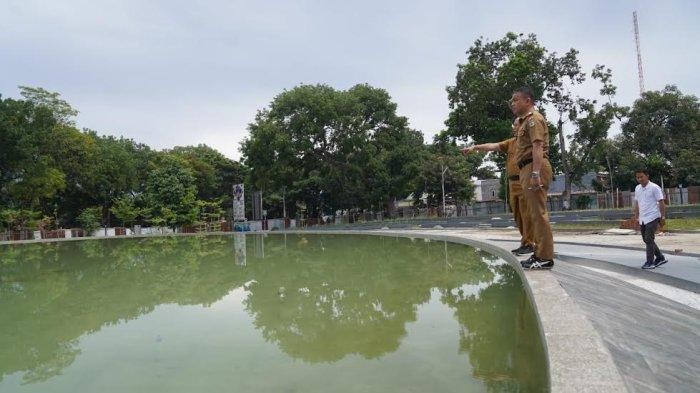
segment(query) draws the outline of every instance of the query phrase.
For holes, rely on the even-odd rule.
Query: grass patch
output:
[[[601,230],[605,230],[619,227],[619,223],[615,222],[568,222],[566,223],[555,223],[552,227],[553,231],[562,230],[568,231],[573,230],[588,231]]]
[[[700,217],[694,217],[692,218],[679,218],[667,219],[665,229],[668,230],[700,230]]]

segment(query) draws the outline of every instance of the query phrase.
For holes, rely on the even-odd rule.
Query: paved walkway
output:
[[[541,318],[546,315],[557,317],[557,313],[546,309],[552,306],[566,308],[560,297],[572,299],[595,329],[613,360],[628,392],[699,392],[700,386],[700,234],[675,234],[658,238],[660,246],[665,251],[670,262],[663,267],[650,271],[640,269],[645,254],[640,236],[555,234],[556,264],[551,272],[526,272],[526,276],[532,288]],[[437,230],[433,231],[421,231],[480,240],[507,250],[518,247],[518,232],[505,230]],[[558,332],[560,322],[543,320],[544,330],[552,330],[546,337],[551,362],[557,362],[551,357],[562,350],[551,346],[562,346],[560,335],[566,337],[567,332]],[[538,297],[537,292],[555,280],[567,295],[550,298]],[[594,386],[597,381],[589,379],[591,391],[619,391],[613,384]],[[580,384],[555,386],[556,375],[552,375],[554,391],[579,391]],[[598,338],[578,335],[577,342],[584,343]],[[567,329],[577,329],[582,323],[571,323]],[[571,309],[568,317],[575,319],[576,309]],[[581,373],[586,374],[586,363],[581,363]],[[591,343],[589,350],[595,351],[595,345]],[[553,373],[557,372],[556,365],[552,365]],[[598,366],[605,363],[599,359]],[[585,350],[581,346],[576,351]]]

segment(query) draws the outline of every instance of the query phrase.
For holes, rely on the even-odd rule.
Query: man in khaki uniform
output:
[[[511,251],[517,255],[524,255],[534,252],[533,242],[529,225],[529,217],[526,211],[525,199],[522,191],[522,187],[519,181],[519,170],[516,160],[517,146],[515,137],[497,143],[489,143],[471,146],[462,149],[463,154],[467,154],[475,151],[499,151],[507,154],[506,169],[506,174],[508,177],[508,190],[509,204],[513,213],[515,221],[521,235],[521,246]],[[519,124],[516,120],[513,125],[514,132]]]
[[[511,102],[512,109],[518,116],[519,124],[516,130],[516,161],[520,170],[519,177],[526,203],[535,245],[535,252],[528,260],[521,262],[522,266],[529,269],[551,269],[554,264],[554,255],[553,238],[546,206],[547,191],[552,179],[552,167],[548,160],[549,130],[545,119],[541,113],[534,108],[534,96],[532,90],[526,86],[516,90],[513,94]]]

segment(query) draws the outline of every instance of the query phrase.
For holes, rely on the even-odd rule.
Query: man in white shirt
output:
[[[636,170],[635,175],[636,179],[639,184],[636,186],[634,195],[635,205],[634,214],[640,225],[643,240],[646,245],[646,261],[641,269],[653,269],[662,265],[668,262],[654,241],[657,228],[665,223],[665,205],[663,192],[659,186],[649,180],[649,173],[645,170]]]

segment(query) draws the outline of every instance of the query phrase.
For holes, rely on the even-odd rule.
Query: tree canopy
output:
[[[560,56],[555,52],[550,52],[539,43],[535,35],[509,33],[500,40],[488,41],[482,38],[477,39],[467,52],[467,63],[457,65],[458,69],[455,80],[455,85],[447,87],[449,106],[451,110],[446,121],[448,135],[464,141],[472,140],[476,143],[485,143],[505,140],[511,136],[511,125],[514,117],[508,103],[514,90],[522,86],[528,86],[532,88],[539,106],[558,100],[565,83],[580,83],[583,78],[578,58],[578,50],[572,49]],[[502,169],[502,160],[498,166]]]
[[[31,226],[32,220],[51,222],[53,226],[93,226],[94,220],[81,220],[91,225],[84,225],[78,218],[89,210],[91,219],[98,210],[97,222],[101,225],[111,225],[113,216],[119,224],[129,225],[149,219],[171,225],[191,224],[201,219],[196,208],[201,200],[215,201],[222,206],[230,205],[230,188],[232,183],[244,181],[245,171],[241,164],[229,159],[206,145],[178,147],[171,150],[156,151],[145,145],[122,137],[104,136],[93,130],[75,128],[72,117],[79,113],[56,94],[40,88],[20,87],[24,100],[0,97],[0,214],[8,219],[0,220],[0,227],[17,229]],[[173,190],[181,190],[174,201]]]
[[[396,106],[386,91],[366,85],[357,85],[345,91],[336,90],[326,85],[300,85],[275,97],[268,107],[257,114],[254,122],[249,125],[249,135],[242,144],[243,161],[250,171],[251,184],[269,194],[284,194],[289,211],[293,215],[298,205],[306,209],[309,215],[318,216],[326,212],[356,208],[380,210],[390,208],[395,198],[405,198],[414,188],[415,181],[420,171],[422,154],[424,147],[421,132],[409,128],[407,119],[396,114]]]
[[[647,91],[634,104],[629,114],[628,121],[622,125],[622,144],[636,153],[639,157],[640,164],[651,171],[652,175],[663,176],[667,186],[700,184],[700,128],[700,104],[696,96],[683,94],[676,86],[666,86],[662,91]]]

